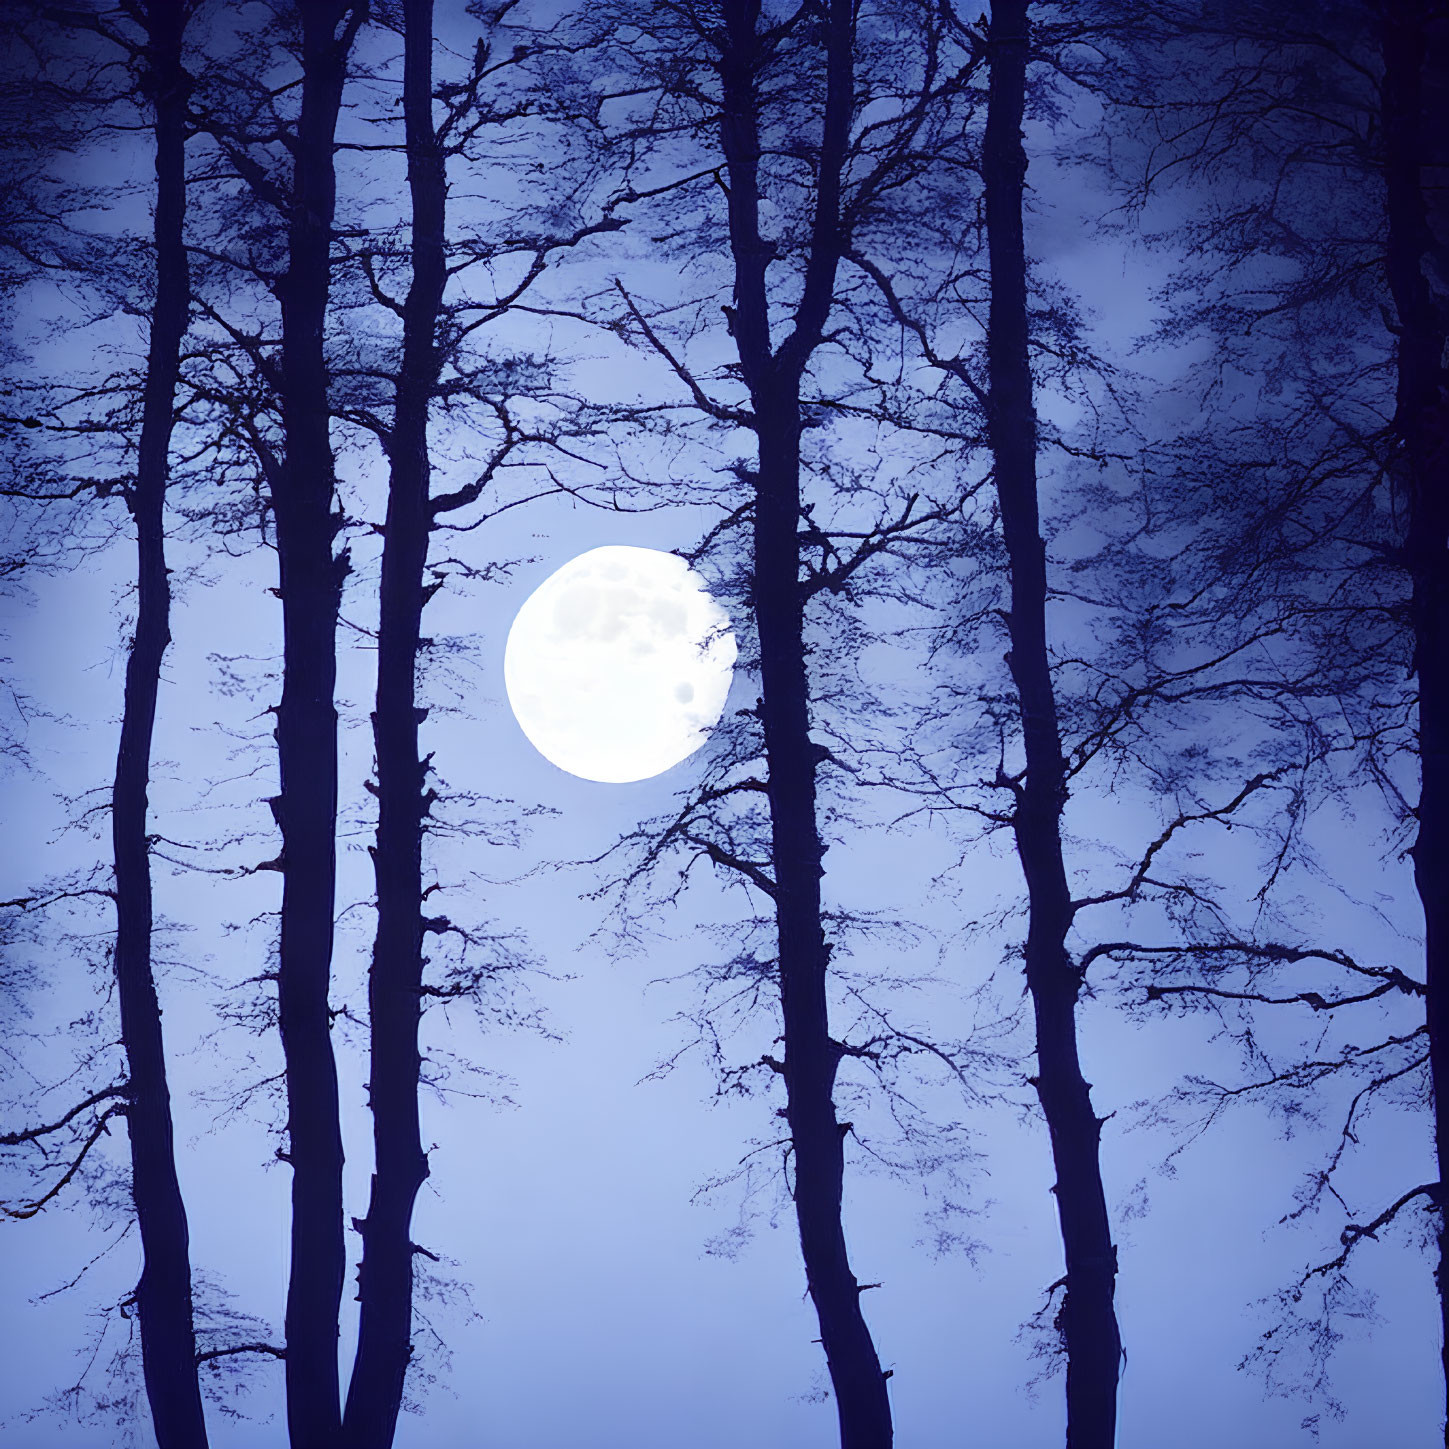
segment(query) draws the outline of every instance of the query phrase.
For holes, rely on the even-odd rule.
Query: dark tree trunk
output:
[[[848,1259],[842,1220],[845,1125],[838,1120],[832,1097],[841,1050],[830,1034],[826,982],[830,954],[822,919],[823,848],[818,827],[815,774],[821,753],[811,739],[800,558],[800,382],[807,361],[821,339],[831,306],[843,240],[839,233],[840,185],[852,106],[852,25],[850,0],[830,0],[826,23],[828,90],[810,259],[792,333],[774,350],[770,341],[766,271],[769,253],[759,230],[759,7],[755,0],[734,0],[726,6],[727,36],[721,64],[724,98],[722,137],[729,178],[729,218],[736,282],[735,340],[757,419],[759,458],[754,521],[753,580],[762,674],[761,716],[766,750],[784,1043],[783,1073],[795,1173],[794,1196],[804,1262],[837,1404],[842,1449],[890,1449],[892,1425],[885,1375],[860,1305],[860,1289]]]
[[[138,542],[138,616],[126,670],[122,725],[112,799],[117,927],[114,958],[123,1048],[128,1062],[127,1118],[132,1168],[132,1188],[144,1261],[135,1297],[141,1337],[143,1374],[159,1449],[204,1449],[207,1439],[197,1375],[188,1226],[176,1170],[161,1017],[152,967],[153,912],[147,817],[150,763],[161,665],[169,640],[170,595],[164,548],[164,510],[180,350],[188,319],[190,288],[183,234],[186,195],[185,122],[189,85],[180,53],[187,11],[173,0],[153,0],[144,10],[146,34],[144,86],[154,109],[157,183],[155,201],[156,292],[152,315],[136,481],[128,496]]]
[[[1048,1126],[1057,1180],[1054,1190],[1065,1252],[1066,1290],[1061,1319],[1067,1350],[1067,1443],[1070,1449],[1113,1449],[1120,1339],[1113,1303],[1116,1263],[1099,1163],[1099,1126],[1078,1059],[1075,1013],[1081,980],[1064,944],[1072,917],[1059,825],[1068,790],[1046,640],[1046,563],[1038,513],[1035,420],[1029,352],[1023,202],[1026,161],[1022,140],[1029,21],[1027,0],[997,0],[993,7],[988,44],[990,82],[983,162],[991,289],[988,344],[990,443],[1011,580],[1009,664],[1018,695],[1027,768],[1014,815],[1015,839],[1028,890],[1029,920],[1024,963],[1035,1016],[1038,1074],[1034,1081]]]
[[[300,4],[303,68],[301,110],[294,143],[288,269],[280,285],[283,322],[281,399],[285,455],[273,493],[284,629],[283,692],[276,723],[281,788],[273,807],[282,834],[283,893],[278,971],[279,1023],[285,1062],[292,1189],[291,1257],[285,1320],[287,1409],[291,1443],[297,1449],[329,1449],[339,1434],[338,1316],[346,1263],[342,1211],[342,1146],[328,994],[333,943],[337,793],[336,628],[347,555],[333,555],[338,522],[323,333],[329,293],[331,232],[335,200],[334,139],[348,54],[361,12],[352,3]]]
[[[358,1347],[346,1402],[344,1439],[349,1449],[386,1449],[392,1443],[411,1351],[414,1246],[409,1232],[416,1194],[429,1171],[418,1124],[419,1044],[424,927],[421,851],[424,819],[426,766],[420,754],[416,680],[430,522],[428,416],[439,373],[435,337],[446,277],[444,241],[445,162],[432,117],[432,0],[405,0],[404,114],[412,211],[412,276],[404,313],[403,355],[390,438],[390,482],[382,564],[377,695],[373,717],[379,815],[374,861],[379,912],[369,987],[371,1060],[370,1099],[374,1128],[375,1165],[367,1216],[355,1223],[364,1240],[359,1282],[361,1313]]]
[[[842,1218],[845,1137],[849,1128],[838,1120],[832,1095],[841,1051],[830,1033],[826,985],[830,953],[821,918],[822,845],[817,822],[815,773],[819,755],[810,735],[797,536],[800,516],[798,398],[778,393],[769,410],[785,416],[761,423],[754,545],[754,602],[761,649],[762,690],[760,712],[766,743],[784,1050],[786,1112],[794,1158],[794,1196],[803,1258],[837,1403],[842,1449],[889,1449],[893,1435],[886,1379],[860,1304],[860,1289],[849,1262]]]
[[[1411,611],[1419,702],[1418,739],[1422,775],[1413,854],[1416,885],[1424,909],[1426,1005],[1435,1117],[1435,1146],[1441,1184],[1449,1157],[1449,375],[1442,364],[1449,333],[1449,298],[1432,290],[1424,266],[1435,243],[1426,208],[1427,154],[1424,71],[1430,40],[1427,7],[1421,0],[1387,0],[1383,9],[1383,123],[1388,234],[1388,276],[1398,322],[1395,482],[1408,509],[1405,551],[1411,577]],[[1441,1355],[1449,1387],[1449,1236],[1442,1224],[1443,1190],[1437,1278],[1441,1315]]]

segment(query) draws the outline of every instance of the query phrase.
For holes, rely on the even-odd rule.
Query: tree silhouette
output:
[[[1389,478],[1406,506],[1401,556],[1409,578],[1413,668],[1418,684],[1417,740],[1421,790],[1415,810],[1414,876],[1425,919],[1425,1002],[1439,1182],[1431,1194],[1440,1211],[1438,1284],[1441,1313],[1441,1356],[1449,1396],[1449,1226],[1444,1221],[1445,1164],[1449,1161],[1449,500],[1444,483],[1449,460],[1449,240],[1440,207],[1438,235],[1429,220],[1430,166],[1442,177],[1449,101],[1441,75],[1429,70],[1430,56],[1442,63],[1449,55],[1449,25],[1436,6],[1387,0],[1382,15],[1383,74],[1381,82],[1388,281],[1396,316],[1396,391]]]
[[[183,65],[183,39],[193,5],[137,0],[112,11],[88,10],[35,18],[118,51],[132,69],[154,140],[153,270],[148,349],[141,391],[134,474],[119,485],[137,540],[137,615],[127,654],[120,737],[110,803],[116,924],[112,958],[126,1079],[88,1097],[58,1122],[5,1135],[6,1146],[60,1133],[83,1113],[103,1106],[65,1173],[44,1196],[10,1213],[29,1217],[71,1180],[113,1116],[125,1121],[130,1148],[130,1191],[142,1246],[142,1268],[132,1299],[139,1325],[144,1382],[157,1444],[167,1449],[207,1444],[198,1375],[187,1217],[177,1176],[166,1056],[153,958],[153,911],[148,801],[153,737],[162,664],[170,638],[170,589],[165,550],[165,516],[182,342],[188,327],[190,288],[184,233],[187,193],[185,153],[190,79]],[[38,253],[12,234],[23,257],[34,265]],[[53,31],[33,41],[42,47],[58,38]]]
[[[986,417],[1010,576],[1009,664],[1016,687],[1025,759],[1024,777],[1013,788],[1012,826],[1029,895],[1029,925],[1023,956],[1036,1025],[1037,1072],[1033,1080],[1049,1128],[1057,1177],[1054,1189],[1066,1260],[1065,1296],[1059,1317],[1067,1351],[1067,1443],[1070,1449],[1106,1449],[1115,1442],[1116,1390],[1121,1344],[1113,1303],[1117,1266],[1099,1160],[1100,1126],[1078,1058],[1075,1012],[1083,974],[1065,948],[1075,910],[1067,880],[1060,833],[1068,781],[1046,637],[1047,569],[1038,511],[1035,424],[1029,342],[1022,197],[1027,163],[1021,139],[1030,38],[1027,0],[997,0],[986,36],[991,88],[982,163],[990,278]]]
[[[169,638],[169,594],[164,543],[164,512],[181,345],[187,326],[191,292],[184,238],[186,109],[190,84],[180,54],[190,7],[156,0],[133,9],[146,34],[141,85],[154,107],[156,142],[155,256],[156,278],[135,485],[127,499],[138,542],[138,613],[126,669],[125,696],[112,806],[117,924],[115,963],[122,1043],[128,1066],[125,1113],[131,1144],[132,1181],[144,1263],[136,1293],[146,1388],[158,1445],[170,1449],[207,1443],[197,1376],[187,1221],[177,1178],[160,1010],[151,963],[152,909],[147,810],[151,747],[162,661]]]
[[[374,1125],[375,1163],[367,1215],[355,1221],[364,1243],[358,1283],[361,1312],[357,1353],[347,1392],[342,1436],[349,1445],[391,1445],[411,1351],[411,1313],[414,1245],[410,1231],[413,1203],[428,1171],[418,1118],[424,934],[422,854],[426,767],[419,747],[416,683],[431,512],[427,416],[437,389],[440,359],[437,338],[447,268],[445,242],[446,164],[432,114],[432,0],[405,0],[403,108],[411,205],[411,279],[403,310],[403,354],[397,380],[394,418],[387,441],[390,471],[381,581],[375,738],[379,824],[373,857],[377,884],[377,933],[369,979],[370,1064],[369,1093]]]
[[[1134,51],[1123,115],[1149,126],[1125,137],[1121,155],[1136,169],[1137,201],[1160,197],[1193,208],[1161,239],[1191,250],[1174,278],[1159,336],[1170,346],[1202,333],[1214,339],[1213,359],[1190,374],[1194,405],[1205,407],[1163,470],[1183,488],[1166,506],[1202,526],[1186,573],[1203,619],[1214,618],[1220,638],[1253,639],[1264,665],[1244,670],[1239,687],[1277,715],[1275,728],[1302,760],[1259,898],[1264,902],[1298,851],[1309,811],[1362,790],[1386,797],[1410,847],[1426,925],[1424,971],[1364,958],[1337,945],[1217,926],[1186,950],[1105,945],[1149,1003],[1232,1011],[1253,1077],[1230,1086],[1197,1082],[1186,1092],[1216,1115],[1233,1100],[1314,1101],[1341,1080],[1355,1084],[1325,1162],[1312,1173],[1291,1218],[1338,1197],[1337,1180],[1374,1107],[1423,1081],[1434,1104],[1436,1154],[1444,1142],[1436,999],[1443,970],[1438,858],[1444,809],[1431,755],[1436,749],[1446,533],[1435,474],[1442,469],[1445,227],[1436,187],[1442,168],[1444,21],[1431,6],[1383,4],[1346,8],[1327,19],[1309,6],[1229,14],[1195,4],[1147,8],[1158,46]],[[1280,1295],[1280,1308],[1303,1319],[1296,1334],[1275,1323],[1249,1357],[1280,1383],[1293,1343],[1306,1339],[1314,1362],[1307,1389],[1329,1402],[1325,1359],[1337,1336],[1324,1330],[1330,1308],[1299,1309],[1309,1287],[1336,1294],[1352,1252],[1414,1206],[1441,1211],[1439,1182],[1388,1185],[1368,1224],[1347,1222],[1335,1257],[1310,1267]],[[1268,1007],[1333,1020],[1340,1036],[1301,1055],[1264,1055]],[[1167,55],[1195,57],[1201,70],[1188,90],[1168,71]],[[1419,773],[1419,800],[1411,806],[1406,762]],[[1442,1323],[1445,1303],[1442,1237],[1438,1282]]]
[[[283,622],[282,697],[275,716],[280,788],[270,805],[281,835],[282,906],[276,976],[279,1029],[285,1061],[287,1160],[292,1172],[291,1248],[285,1322],[287,1417],[293,1444],[333,1445],[342,1427],[338,1359],[338,1317],[346,1265],[342,1194],[343,1152],[329,994],[334,936],[337,809],[336,632],[348,554],[334,548],[339,529],[329,376],[323,343],[332,278],[336,130],[353,42],[367,15],[363,4],[325,3],[278,10],[271,39],[295,36],[301,95],[294,118],[280,117],[262,79],[232,73],[223,81],[226,110],[204,105],[199,121],[263,208],[285,225],[285,262],[268,280],[280,309],[281,335],[275,355],[238,326],[228,329],[276,402],[281,424],[279,447],[252,423],[247,432],[265,478],[275,531]],[[266,149],[281,140],[289,163],[282,172],[266,164]]]
[[[277,543],[284,637],[282,698],[276,715],[280,789],[273,808],[282,836],[283,893],[277,977],[279,1026],[287,1067],[287,1157],[293,1172],[290,1266],[285,1325],[288,1425],[293,1443],[329,1444],[339,1435],[338,1314],[346,1262],[342,1214],[342,1144],[328,992],[333,943],[337,802],[336,629],[347,556],[333,552],[338,529],[327,370],[322,344],[331,276],[332,221],[335,203],[334,145],[349,51],[366,12],[359,4],[329,3],[300,7],[302,100],[296,124],[288,215],[288,268],[278,284],[282,326],[278,387],[285,442],[270,482]]]
[[[868,275],[853,261],[861,252],[908,238],[911,219],[895,210],[968,100],[975,57],[956,46],[929,7],[854,8],[848,1],[775,12],[749,0],[688,4],[610,12],[611,29],[637,39],[632,57],[604,48],[623,95],[647,95],[657,108],[622,133],[630,201],[664,198],[672,238],[725,267],[722,310],[729,361],[706,373],[691,366],[687,344],[716,332],[698,311],[680,330],[667,303],[653,309],[616,281],[624,311],[609,321],[660,360],[687,395],[682,407],[711,426],[744,430],[750,455],[715,502],[724,515],[691,556],[724,555],[741,576],[759,681],[757,702],[721,729],[726,747],[674,816],[630,834],[639,861],[622,882],[628,889],[675,854],[706,861],[768,903],[752,923],[771,946],[744,950],[716,973],[723,997],[698,1009],[700,1040],[718,1042],[713,1015],[778,1003],[781,1049],[741,1067],[720,1064],[732,1091],[762,1072],[783,1088],[784,1157],[806,1273],[845,1449],[885,1449],[894,1438],[886,1371],[864,1314],[843,1220],[847,1143],[855,1129],[837,1107],[842,1063],[853,1060],[880,1074],[903,1054],[931,1054],[968,1085],[964,1044],[934,1043],[896,1028],[887,1013],[862,1004],[833,958],[855,915],[825,907],[821,885],[830,826],[819,779],[828,767],[853,780],[837,724],[822,723],[822,696],[841,709],[840,691],[826,686],[826,650],[849,651],[856,642],[841,615],[869,592],[872,569],[930,548],[958,503],[932,497],[915,478],[909,489],[858,482],[806,438],[838,410],[892,434],[902,426],[869,362],[877,341],[859,308],[870,309]],[[845,990],[862,1031],[849,1034],[839,1023]],[[843,362],[861,375],[845,384],[834,369]]]

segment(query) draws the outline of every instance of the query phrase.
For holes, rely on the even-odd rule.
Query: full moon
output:
[[[571,774],[597,782],[630,783],[659,775],[697,751],[723,712],[737,651],[727,615],[685,561],[672,554],[641,547],[605,546],[583,553],[546,578],[522,605],[509,632],[504,659],[505,684],[511,708],[526,737],[545,758]]]

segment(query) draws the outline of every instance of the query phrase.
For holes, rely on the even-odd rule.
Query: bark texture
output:
[[[288,269],[279,286],[283,320],[281,400],[285,453],[273,493],[284,632],[283,692],[277,716],[280,792],[272,804],[282,836],[283,893],[278,971],[279,1021],[285,1064],[292,1191],[291,1254],[285,1319],[287,1414],[294,1449],[331,1449],[340,1431],[338,1316],[346,1263],[342,1211],[343,1152],[328,995],[333,944],[337,792],[336,627],[347,557],[333,553],[338,520],[323,334],[330,284],[330,249],[335,200],[334,140],[347,59],[362,12],[355,4],[317,2],[299,6],[303,96],[292,152]]]
[[[412,275],[404,310],[403,355],[389,440],[390,482],[382,563],[377,698],[373,716],[379,817],[374,859],[379,917],[369,984],[371,1065],[370,1099],[374,1128],[375,1164],[367,1216],[353,1223],[364,1239],[359,1279],[361,1310],[358,1346],[346,1402],[343,1437],[350,1449],[385,1449],[392,1444],[411,1348],[414,1243],[409,1229],[416,1196],[429,1171],[420,1133],[418,1102],[424,923],[421,848],[427,806],[416,692],[425,571],[431,522],[428,416],[438,377],[436,334],[445,283],[445,163],[432,116],[432,0],[406,0],[403,101],[412,213]]]
[[[1449,123],[1443,87],[1426,88],[1426,58],[1431,52],[1429,7],[1420,0],[1386,0],[1382,13],[1382,107],[1388,235],[1387,268],[1398,324],[1395,485],[1408,509],[1404,549],[1411,580],[1411,613],[1419,702],[1418,735],[1421,787],[1412,860],[1425,920],[1425,980],[1436,1155],[1442,1185],[1449,1156],[1449,375],[1443,363],[1449,335],[1449,299],[1430,285],[1428,265],[1437,247],[1426,204],[1432,131]],[[1441,1315],[1441,1355],[1449,1388],[1449,1236],[1442,1225],[1443,1186],[1437,1276]],[[1438,115],[1426,115],[1426,90]],[[1442,34],[1435,49],[1444,54]]]
[[[165,557],[164,513],[181,342],[188,324],[190,287],[183,233],[186,200],[185,127],[189,82],[181,60],[187,9],[173,0],[152,0],[139,15],[146,30],[143,83],[154,116],[156,185],[154,225],[156,289],[151,322],[136,479],[128,495],[138,546],[138,615],[126,669],[122,725],[111,799],[117,921],[114,958],[123,1047],[129,1068],[126,1105],[133,1192],[144,1263],[135,1296],[141,1339],[143,1375],[159,1449],[205,1449],[207,1438],[197,1374],[187,1216],[177,1176],[160,1007],[152,967],[153,906],[148,833],[148,790],[161,664],[169,642],[170,591]]]
[[[1121,1343],[1113,1302],[1117,1267],[1099,1162],[1100,1127],[1079,1062],[1075,1014],[1082,979],[1064,944],[1073,917],[1059,827],[1068,789],[1046,638],[1047,567],[1038,509],[1035,418],[1029,350],[1023,199],[1027,163],[1022,140],[1029,24],[1027,0],[999,0],[993,7],[988,43],[990,76],[983,164],[991,291],[988,340],[989,436],[1011,582],[1009,662],[1018,697],[1027,767],[1014,813],[1015,839],[1028,890],[1029,918],[1024,964],[1035,1017],[1038,1074],[1034,1082],[1049,1130],[1057,1180],[1054,1190],[1065,1252],[1066,1290],[1060,1319],[1067,1350],[1068,1449],[1113,1449]]]
[[[794,1196],[802,1253],[837,1405],[842,1449],[890,1449],[892,1426],[886,1379],[860,1304],[860,1288],[850,1266],[842,1219],[845,1125],[838,1120],[832,1097],[841,1049],[830,1034],[827,989],[830,952],[822,918],[823,849],[817,816],[816,773],[821,754],[811,738],[801,573],[800,393],[803,371],[825,332],[845,238],[840,231],[841,181],[853,104],[853,27],[850,0],[832,0],[824,10],[827,89],[812,235],[803,289],[790,332],[776,348],[771,342],[766,271],[771,254],[759,226],[760,93],[757,74],[764,58],[756,0],[731,0],[724,8],[722,141],[729,182],[729,229],[735,269],[735,308],[732,324],[743,374],[752,396],[759,450],[753,541],[754,604],[761,649],[762,692],[759,710],[765,741],[784,1041],[783,1074],[795,1173]]]

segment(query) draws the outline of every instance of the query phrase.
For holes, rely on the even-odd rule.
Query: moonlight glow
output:
[[[510,630],[503,664],[510,705],[526,737],[550,762],[575,775],[600,782],[625,783],[657,776],[698,750],[723,711],[737,650],[727,616],[683,560],[671,554],[639,547],[605,546],[581,554],[546,579],[522,605]]]

